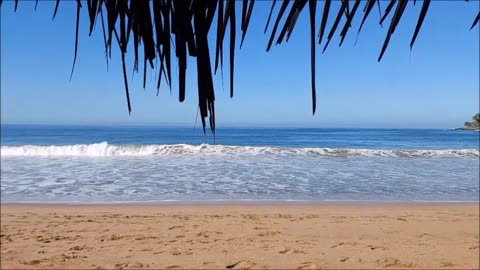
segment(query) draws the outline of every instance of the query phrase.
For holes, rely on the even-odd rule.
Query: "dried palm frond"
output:
[[[470,30],[474,28],[477,23],[478,25],[478,23],[480,19],[480,12],[479,12],[474,20],[470,29]]]
[[[101,22],[108,71],[108,59],[111,58],[112,40],[114,37],[121,53],[123,76],[128,110],[130,114],[131,108],[126,66],[126,60],[128,43],[133,39],[134,71],[138,72],[139,49],[143,48],[143,88],[146,86],[147,61],[151,69],[154,69],[153,61],[159,61],[157,94],[163,77],[168,86],[171,87],[172,42],[178,66],[179,102],[185,101],[186,83],[187,55],[196,58],[197,70],[198,105],[204,132],[206,125],[205,121],[208,116],[211,130],[215,133],[215,99],[208,36],[216,13],[216,31],[215,56],[213,74],[220,67],[223,71],[223,44],[227,27],[229,27],[229,44],[230,96],[233,97],[236,32],[236,13],[235,0],[85,0],[89,19],[89,36],[91,34],[97,21]],[[324,0],[318,35],[315,37],[316,29],[315,23],[317,0],[282,0],[272,28],[266,51],[270,50],[275,39],[277,44],[288,41],[293,31],[298,18],[308,2],[310,28],[312,109],[314,114],[316,107],[315,68],[315,38],[321,44],[327,28],[328,19],[331,12],[332,0]],[[408,0],[390,0],[382,14],[379,0],[367,0],[364,5],[362,19],[357,32],[357,39],[376,2],[380,16],[381,26],[395,7],[378,60],[381,60],[408,4]],[[328,33],[326,42],[323,49],[325,51],[336,32],[341,20],[346,19],[340,31],[340,47],[343,42],[360,5],[360,0],[341,0],[335,19]],[[244,42],[254,6],[255,0],[243,0],[240,25],[241,33],[240,48]],[[413,47],[432,0],[424,0],[419,15],[409,48]],[[71,76],[73,75],[78,49],[78,35],[80,19],[80,12],[82,8],[81,0],[76,0],[75,48]],[[277,0],[273,0],[266,22],[264,33],[268,29]],[[284,14],[287,16],[278,36],[277,31]],[[53,15],[55,19],[59,6],[60,0],[56,0]],[[470,29],[475,27],[480,19],[480,12],[474,20]],[[19,0],[14,0],[14,11],[17,11]],[[35,0],[35,8],[39,3]],[[106,25],[104,14],[106,12]]]

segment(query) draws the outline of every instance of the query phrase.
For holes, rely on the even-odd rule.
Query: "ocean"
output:
[[[1,125],[1,203],[116,203],[223,202],[464,202],[479,201],[479,132],[432,129],[375,129],[273,128],[218,128],[214,140],[209,131],[204,137],[202,129],[190,127],[105,127],[83,126],[27,126]]]

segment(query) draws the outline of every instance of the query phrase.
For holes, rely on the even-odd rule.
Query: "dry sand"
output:
[[[159,206],[111,205],[107,206],[29,205],[1,205],[1,268],[137,268],[206,268],[210,269],[227,268],[445,268],[479,268],[479,204],[456,204],[417,205],[409,204],[385,205],[196,205]]]

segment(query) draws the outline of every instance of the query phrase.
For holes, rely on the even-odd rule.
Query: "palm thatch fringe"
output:
[[[189,57],[195,57],[197,61],[198,106],[204,132],[206,127],[205,119],[209,116],[209,123],[212,133],[215,134],[215,112],[214,103],[215,99],[209,48],[208,35],[216,13],[217,20],[214,71],[215,75],[219,65],[223,71],[223,47],[226,30],[229,26],[229,43],[230,96],[233,97],[234,66],[236,35],[236,19],[235,0],[164,0],[85,0],[90,24],[89,31],[90,36],[99,17],[102,27],[107,65],[111,57],[112,37],[114,37],[121,53],[123,75],[128,111],[131,112],[130,98],[126,70],[125,58],[127,54],[127,46],[132,36],[134,47],[134,71],[138,72],[139,48],[143,47],[143,88],[146,84],[147,62],[152,70],[154,70],[153,60],[159,60],[157,92],[160,88],[162,77],[165,77],[165,81],[171,89],[171,42],[173,43],[179,71],[179,101],[184,102],[186,86],[187,48]],[[276,38],[276,45],[289,40],[298,18],[308,2],[310,25],[312,110],[314,115],[316,106],[315,71],[315,23],[317,0],[282,0],[277,15],[273,19],[274,23],[266,49],[268,52]],[[380,14],[380,26],[384,23],[390,13],[394,10],[378,60],[381,60],[409,2],[408,0],[390,0],[382,13],[380,0],[366,0],[364,5],[361,23],[357,31],[357,40],[364,23],[376,4]],[[340,31],[340,47],[344,41],[361,1],[357,0],[341,0],[341,4],[336,14],[334,22],[329,31],[322,52],[326,50],[343,18],[345,22]],[[242,0],[242,9],[240,18],[241,33],[240,48],[244,42],[254,6],[255,0]],[[322,44],[329,15],[335,12],[331,10],[331,0],[324,0],[318,35],[318,44]],[[432,0],[424,0],[419,15],[410,44],[412,49]],[[71,75],[72,77],[77,55],[81,0],[77,0],[74,56]],[[268,30],[277,1],[273,0],[264,31]],[[480,11],[469,28],[474,29],[480,19]],[[56,0],[53,15],[55,19],[59,6],[60,0]],[[16,12],[19,0],[14,0],[14,10]],[[280,23],[286,13],[287,14],[282,27]],[[106,13],[106,27],[103,13]]]

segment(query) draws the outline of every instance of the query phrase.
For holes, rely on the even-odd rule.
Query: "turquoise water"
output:
[[[214,139],[208,132],[205,137],[200,129],[164,127],[96,127],[50,126],[2,126],[1,143],[1,202],[151,202],[182,201],[383,201],[479,201],[479,131],[399,129],[303,129],[219,128]]]

